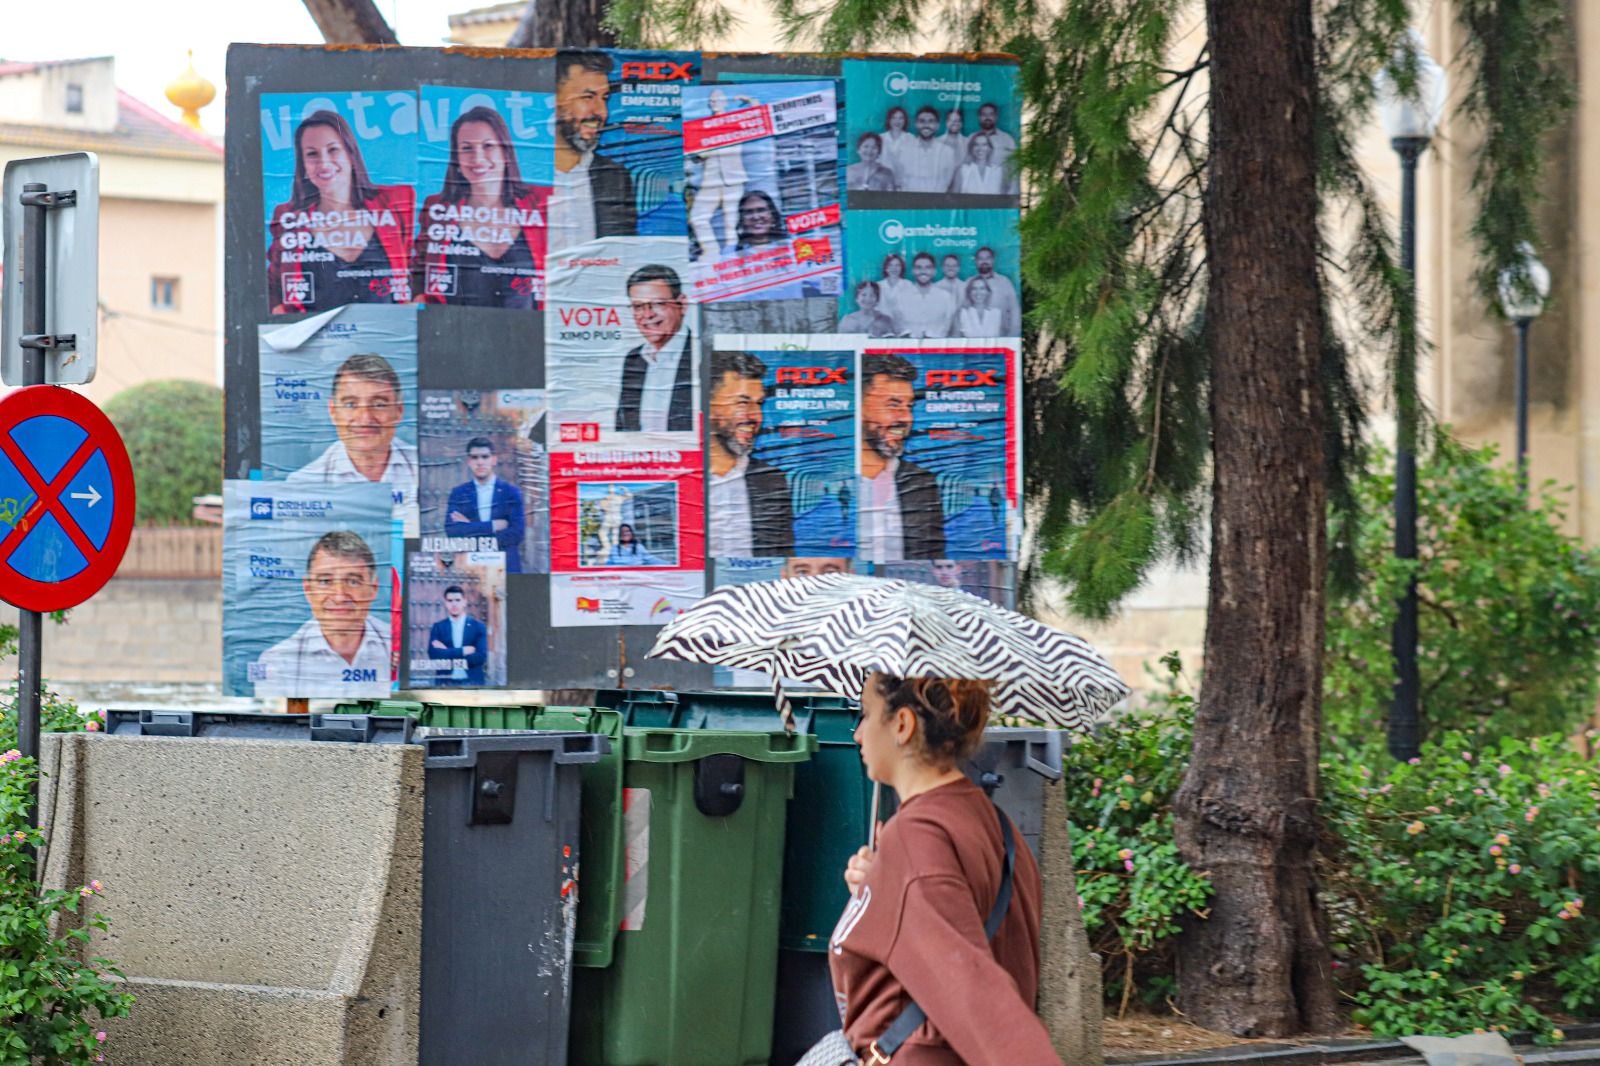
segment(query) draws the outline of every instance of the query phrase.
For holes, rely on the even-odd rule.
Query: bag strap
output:
[[[866,1066],[883,1066],[926,1019],[926,1013],[913,1000],[890,1024],[882,1035],[869,1048],[870,1058],[863,1060]],[[985,923],[986,938],[990,941],[995,937],[1009,908],[1013,892],[1013,872],[1015,860],[1015,841],[1010,821],[992,800],[1003,834],[1005,855],[1001,883],[994,903]]]

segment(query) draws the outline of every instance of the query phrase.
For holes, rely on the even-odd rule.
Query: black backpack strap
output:
[[[926,1019],[926,1013],[913,1000],[890,1024],[882,1035],[869,1047],[868,1058],[862,1060],[865,1066],[883,1066]],[[1013,893],[1013,875],[1015,860],[1015,844],[1013,830],[1010,822],[998,805],[994,805],[1003,835],[1005,855],[1001,882],[995,901],[985,923],[986,938],[992,942],[999,929],[1009,908]]]

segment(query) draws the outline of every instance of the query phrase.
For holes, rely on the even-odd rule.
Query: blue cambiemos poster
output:
[[[229,695],[320,698],[380,698],[391,692],[395,675],[393,619],[397,618],[398,589],[389,493],[383,486],[367,483],[300,486],[232,479],[224,483],[223,661],[225,689]]]
[[[1021,336],[1020,251],[1016,210],[919,210],[849,211],[845,293],[841,295],[838,332],[878,337],[941,338],[1000,338]]]
[[[1020,532],[1021,442],[1017,439],[1020,347],[1016,341],[995,342],[933,342],[866,345],[859,367],[859,557],[877,562],[952,559],[1015,560]]]
[[[273,314],[321,311],[351,303],[405,303],[411,301],[410,273],[415,204],[417,107],[414,91],[398,89],[261,94],[260,101],[263,206],[268,236],[268,306]]]
[[[1019,144],[1021,116],[1014,64],[887,59],[847,59],[842,63],[846,88],[848,165],[845,176],[853,207],[880,207],[951,195],[1014,197],[1019,189],[1011,160]]]
[[[842,237],[837,165],[838,112],[832,80],[691,86],[684,90],[684,147],[688,185],[692,299],[701,302],[744,299],[779,299],[837,295],[840,286]]]
[[[773,556],[853,556],[855,552],[855,351],[826,336],[784,335],[758,336],[718,335],[711,356],[707,454],[709,535],[708,554],[716,559]]]
[[[550,93],[477,89],[426,84],[420,91],[419,210],[415,252],[421,264],[421,297],[429,303],[530,310],[543,306],[546,213],[553,170],[554,146],[554,96]]]
[[[683,197],[681,92],[684,86],[698,83],[701,57],[695,51],[558,51],[556,59],[554,179],[549,215],[549,250],[553,253],[600,238],[641,235],[683,236],[686,226]]]
[[[416,442],[417,306],[395,307],[350,305],[290,324],[259,326],[259,352],[262,477],[300,485],[381,482],[392,493],[393,513],[407,537],[418,536],[417,502],[418,466]]]

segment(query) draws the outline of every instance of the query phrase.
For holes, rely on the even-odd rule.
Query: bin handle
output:
[[[1046,740],[1030,740],[1025,748],[1024,763],[1025,767],[1050,781],[1058,781],[1062,775],[1059,735]],[[1036,757],[1036,751],[1041,757]]]

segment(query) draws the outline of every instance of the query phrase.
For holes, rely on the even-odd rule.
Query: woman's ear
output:
[[[911,707],[903,705],[896,709],[893,729],[896,746],[904,746],[910,742],[919,725],[917,714]]]

